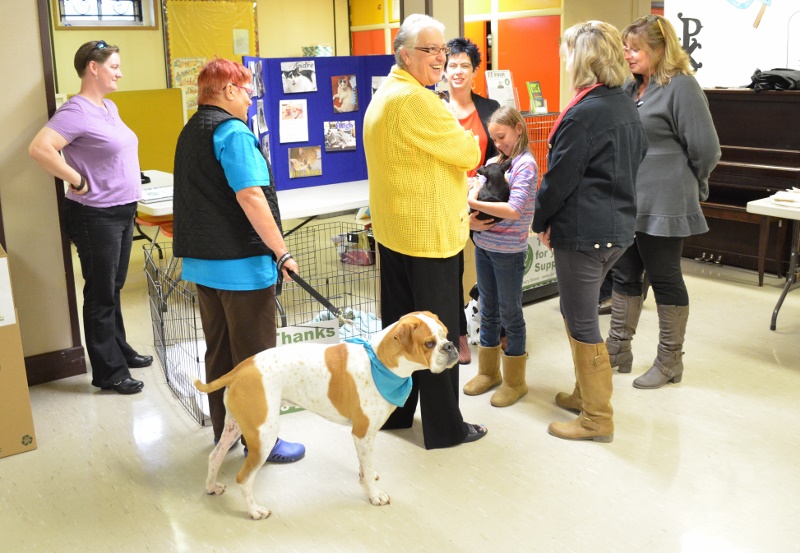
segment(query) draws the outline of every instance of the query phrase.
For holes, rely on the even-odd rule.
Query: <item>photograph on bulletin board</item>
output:
[[[356,149],[357,142],[356,135],[356,125],[355,121],[328,121],[324,123],[325,152],[334,152],[351,151]]]
[[[252,74],[252,83],[251,87],[253,91],[254,96],[259,97],[264,95],[265,89],[262,72],[262,63],[261,59],[256,61],[248,61],[248,67]]]
[[[358,103],[356,75],[339,75],[331,77],[331,83],[333,94],[333,108],[335,113],[344,113],[358,111]]]
[[[282,100],[279,102],[280,124],[280,143],[299,142],[304,142],[309,140],[308,135],[307,100],[304,99],[300,100]]]
[[[271,163],[271,158],[269,146],[270,143],[269,134],[265,134],[261,139],[261,150],[264,157]]]
[[[304,146],[306,147],[289,148],[289,173],[290,178],[296,178],[322,175],[321,146]]]
[[[299,61],[297,62],[281,62],[282,85],[284,94],[308,92],[317,91],[315,61]]]

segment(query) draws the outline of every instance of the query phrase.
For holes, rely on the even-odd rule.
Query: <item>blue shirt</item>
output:
[[[266,162],[259,150],[257,138],[242,121],[231,119],[220,124],[215,131],[213,140],[215,156],[222,166],[229,185],[236,192],[249,187],[271,185]],[[183,258],[182,279],[215,289],[236,291],[257,290],[270,287],[277,282],[277,266],[271,256],[256,256],[246,258],[227,260],[211,260],[191,258]]]

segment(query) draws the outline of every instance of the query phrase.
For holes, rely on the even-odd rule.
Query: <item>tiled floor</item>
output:
[[[657,336],[655,303],[648,297],[634,344],[634,373],[614,376],[615,440],[612,444],[572,443],[547,435],[546,424],[572,416],[553,405],[555,392],[572,390],[571,361],[556,298],[527,306],[530,393],[514,407],[491,408],[488,396],[460,397],[465,420],[487,424],[490,435],[477,443],[429,452],[421,448],[421,429],[382,433],[377,440],[376,460],[383,488],[391,495],[392,505],[377,508],[368,503],[357,481],[357,461],[348,430],[305,411],[282,416],[282,437],[307,444],[307,458],[291,466],[266,466],[256,482],[256,495],[274,514],[262,522],[248,520],[234,477],[242,461],[241,447],[228,454],[219,477],[230,489],[220,497],[206,496],[203,488],[212,430],[196,426],[172,395],[158,366],[134,372],[146,383],[142,394],[126,397],[92,388],[84,375],[31,388],[38,450],[0,460],[0,550],[10,552],[123,551],[186,552],[213,551],[358,552],[389,551],[484,552],[488,551],[585,552],[769,552],[800,551],[800,291],[789,295],[779,317],[777,332],[769,331],[769,321],[782,281],[770,275],[759,289],[753,272],[683,261],[692,302],[683,383],[652,391],[635,390],[630,382],[653,361]],[[139,241],[123,298],[130,341],[144,353],[154,353]],[[475,374],[475,362],[460,369],[463,382]]]

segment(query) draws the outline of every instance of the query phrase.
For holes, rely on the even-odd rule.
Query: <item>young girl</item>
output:
[[[492,406],[502,407],[511,405],[526,394],[525,368],[527,359],[526,344],[526,330],[522,307],[522,285],[530,225],[533,218],[538,168],[530,149],[525,122],[518,110],[503,106],[493,113],[488,126],[490,136],[500,154],[486,163],[502,163],[510,159],[512,165],[505,175],[510,187],[509,202],[488,202],[476,200],[481,185],[473,180],[468,199],[469,207],[473,210],[470,226],[474,233],[476,271],[481,305],[481,315],[478,375],[465,385],[464,392],[469,395],[481,394],[502,383],[491,399]],[[505,352],[500,349],[500,325],[506,330],[508,346]],[[477,211],[503,219],[496,224],[493,219],[477,220]],[[500,361],[502,357],[503,377],[500,376]]]

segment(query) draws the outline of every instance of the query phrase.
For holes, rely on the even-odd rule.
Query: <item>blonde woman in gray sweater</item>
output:
[[[637,214],[635,242],[615,265],[612,298],[612,319],[607,345],[612,365],[622,373],[631,372],[633,359],[630,343],[637,327],[642,306],[642,273],[646,271],[654,292],[658,312],[660,336],[656,359],[647,372],[634,380],[633,386],[642,389],[660,388],[667,383],[680,383],[683,371],[683,346],[689,311],[689,298],[681,270],[682,243],[686,237],[707,232],[708,228],[699,203],[708,197],[708,179],[720,156],[719,142],[703,91],[695,79],[688,55],[682,50],[673,26],[661,16],[649,15],[638,19],[623,30],[624,54],[633,76],[623,88],[636,104],[649,142],[647,154],[639,169],[636,182]]]

